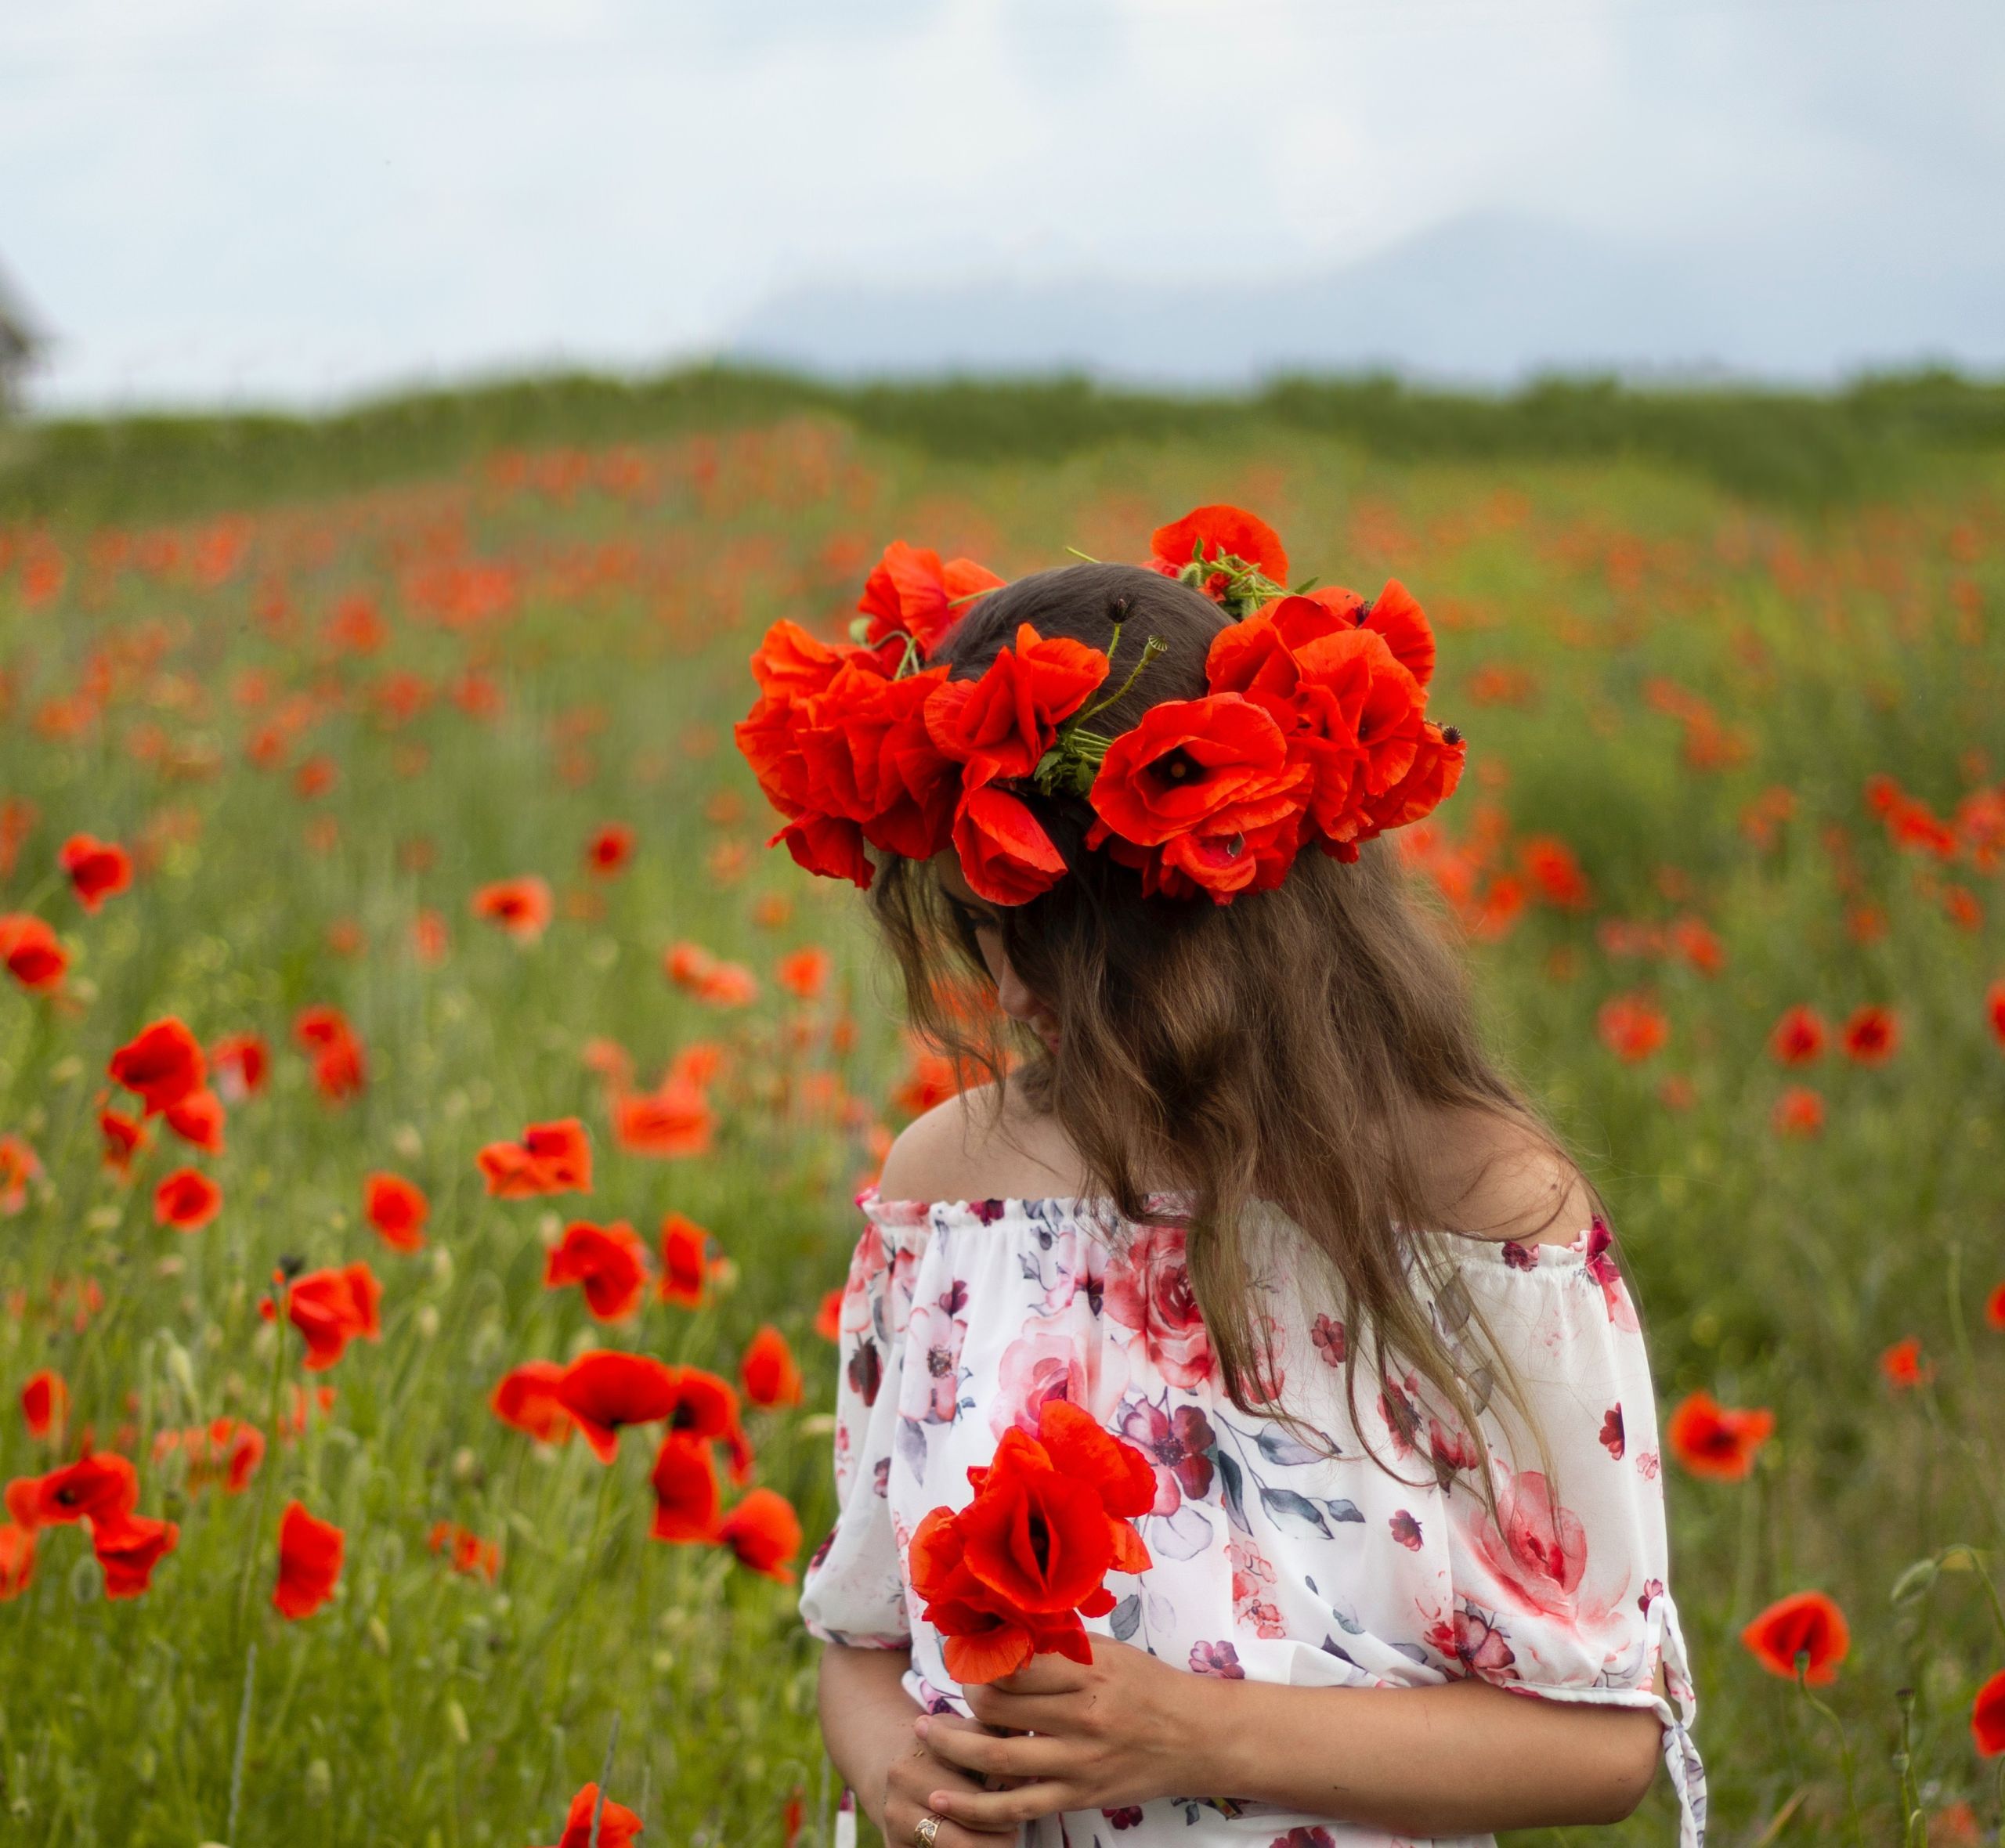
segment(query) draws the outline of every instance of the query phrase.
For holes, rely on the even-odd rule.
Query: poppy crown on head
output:
[[[1093,811],[1084,844],[1138,872],[1144,894],[1228,903],[1241,892],[1277,887],[1306,845],[1353,861],[1364,841],[1425,817],[1457,786],[1467,751],[1461,734],[1426,716],[1435,638],[1418,602],[1395,579],[1371,601],[1341,587],[1287,589],[1288,555],[1271,527],[1243,509],[1203,506],[1153,533],[1149,568],[1198,589],[1234,619],[1208,645],[1204,697],[1154,703],[1130,727],[1110,735],[1093,723],[1130,688],[1163,645],[1153,636],[1125,649],[1118,623],[1105,651],[1024,624],[978,677],[956,680],[935,655],[969,607],[1005,581],[978,565],[894,541],[868,577],[848,644],[829,644],[785,619],[773,624],[750,659],[760,694],[734,737],[784,825],[772,838],[809,871],[869,887],[875,869],[865,848],[922,860],[953,846],[970,888],[992,904],[1020,905],[1050,889],[1068,868],[1026,795],[1078,797]]]

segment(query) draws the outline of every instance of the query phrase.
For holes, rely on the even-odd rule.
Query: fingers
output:
[[[929,1807],[952,1823],[988,1835],[1013,1832],[1027,1821],[1057,1814],[1074,1805],[1071,1786],[1053,1781],[1030,1782],[993,1793],[965,1792],[941,1785],[929,1793]]]
[[[925,1744],[937,1757],[981,1776],[1017,1781],[1049,1778],[1061,1769],[1067,1748],[1059,1741],[1048,1738],[996,1735],[978,1723],[950,1713],[927,1716]]]
[[[997,1848],[992,1834],[982,1832],[977,1825],[956,1824],[930,1799],[936,1792],[964,1796],[981,1792],[983,1788],[977,1778],[937,1756],[923,1744],[892,1761],[887,1775],[881,1827],[888,1848],[913,1848],[915,1828],[923,1817],[930,1813],[942,1817],[933,1848]]]

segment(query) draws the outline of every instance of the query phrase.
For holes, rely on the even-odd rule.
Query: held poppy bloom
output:
[[[1834,1602],[1822,1592],[1806,1591],[1790,1595],[1774,1603],[1755,1617],[1741,1632],[1741,1641],[1765,1669],[1790,1680],[1797,1678],[1798,1656],[1804,1658],[1803,1680],[1812,1685],[1826,1685],[1836,1679],[1838,1666],[1849,1651],[1849,1631],[1844,1614]]]
[[[491,1408],[503,1421],[543,1443],[568,1443],[576,1427],[574,1420],[558,1397],[558,1387],[566,1369],[558,1363],[533,1359],[515,1367],[498,1382],[490,1398]]]
[[[2005,1669],[1992,1676],[1979,1689],[1972,1705],[1971,1723],[1974,1743],[1980,1756],[1988,1758],[2005,1754]]]
[[[475,890],[470,904],[474,915],[495,922],[518,941],[535,942],[548,926],[553,915],[552,896],[547,881],[535,875],[493,882]]]
[[[157,1224],[172,1226],[185,1233],[193,1233],[211,1222],[219,1211],[222,1198],[222,1189],[212,1179],[190,1167],[173,1171],[160,1182],[155,1192],[155,1218]]]
[[[610,1463],[616,1454],[619,1431],[628,1425],[652,1423],[668,1418],[676,1410],[680,1397],[677,1372],[653,1357],[616,1351],[591,1349],[565,1367],[555,1388],[558,1402],[576,1422],[602,1462]]]
[[[1681,1464],[1693,1474],[1721,1480],[1743,1480],[1750,1474],[1758,1453],[1773,1432],[1775,1417],[1768,1409],[1736,1409],[1722,1407],[1703,1388],[1689,1395],[1673,1412],[1665,1428],[1665,1441]]]
[[[177,1522],[129,1514],[115,1519],[92,1521],[92,1549],[104,1575],[104,1594],[107,1599],[135,1598],[150,1589],[152,1573],[157,1563],[178,1544],[179,1529]]]
[[[23,1387],[20,1395],[22,1411],[29,1435],[38,1441],[48,1439],[53,1435],[59,1442],[67,1420],[69,1396],[67,1384],[59,1373],[45,1368],[31,1377]]]
[[[67,969],[68,958],[53,929],[42,919],[28,914],[0,915],[0,961],[16,980],[30,991],[42,991],[58,987]]]
[[[609,1798],[601,1805],[598,1785],[594,1782],[583,1786],[573,1799],[561,1839],[555,1848],[591,1848],[594,1817],[597,1821],[598,1848],[628,1848],[634,1839],[643,1832],[643,1825],[637,1814]]]
[[[601,1322],[624,1319],[639,1308],[645,1283],[645,1247],[629,1224],[617,1221],[603,1227],[577,1221],[565,1228],[560,1241],[547,1252],[544,1287],[557,1288],[575,1283],[581,1287],[590,1314]]]
[[[286,1294],[286,1316],[304,1336],[308,1347],[303,1363],[308,1370],[323,1370],[338,1363],[350,1339],[381,1340],[380,1284],[367,1262],[355,1262],[341,1269],[324,1268],[297,1278]]]
[[[1877,1065],[1888,1059],[1897,1049],[1899,1038],[1899,1019],[1891,1009],[1875,1004],[1859,1007],[1848,1018],[1841,1031],[1841,1043],[1846,1056],[1861,1064]]]
[[[714,1539],[732,1551],[740,1563],[750,1569],[783,1583],[793,1583],[795,1575],[788,1562],[798,1554],[803,1538],[803,1529],[795,1511],[786,1498],[769,1487],[753,1488],[717,1525]]]
[[[394,1174],[378,1171],[370,1174],[365,1182],[364,1211],[367,1219],[388,1244],[399,1251],[411,1252],[423,1248],[426,1242],[423,1231],[428,1215],[428,1202],[423,1191],[410,1182]]]
[[[112,1080],[140,1096],[148,1117],[170,1109],[203,1087],[206,1074],[204,1053],[194,1035],[179,1017],[169,1016],[151,1023],[112,1056],[108,1069]]]
[[[74,893],[87,912],[96,914],[107,898],[125,890],[131,883],[132,868],[130,857],[124,848],[81,832],[69,838],[59,853],[59,867],[69,876]]]
[[[777,1326],[770,1323],[762,1324],[750,1341],[741,1361],[740,1377],[748,1401],[764,1408],[800,1404],[804,1398],[803,1377],[786,1337]]]
[[[672,1431],[664,1438],[649,1478],[657,1500],[651,1536],[666,1542],[682,1543],[715,1539],[720,1496],[715,1465],[708,1441]]]
[[[476,1157],[490,1195],[503,1198],[519,1198],[567,1191],[591,1191],[591,1157],[588,1138],[580,1120],[573,1117],[528,1125],[519,1143],[499,1142],[483,1146]]]
[[[345,1537],[341,1528],[313,1517],[296,1498],[286,1507],[280,1521],[278,1573],[272,1602],[289,1621],[311,1616],[332,1598],[341,1572]]]

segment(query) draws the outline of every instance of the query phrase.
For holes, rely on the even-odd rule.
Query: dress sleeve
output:
[[[884,1226],[865,1197],[866,1224],[854,1251],[841,1303],[837,1386],[833,1428],[833,1470],[838,1513],[804,1569],[798,1608],[807,1630],[822,1640],[851,1647],[891,1649],[909,1647],[911,1637],[902,1555],[894,1531],[886,1493],[909,1307],[910,1258],[895,1227]]]
[[[1654,1393],[1644,1338],[1606,1227],[1599,1219],[1571,1245],[1478,1244],[1465,1252],[1435,1295],[1435,1319],[1450,1347],[1467,1350],[1477,1323],[1515,1375],[1523,1404],[1545,1440],[1544,1453],[1501,1388],[1472,1372],[1478,1389],[1490,1388],[1481,1417],[1485,1443],[1445,1460],[1466,1470],[1454,1474],[1446,1504],[1451,1604],[1441,1640],[1467,1671],[1515,1691],[1545,1698],[1652,1709],[1663,1723],[1663,1752],[1680,1810],[1680,1848],[1702,1848],[1707,1814],[1703,1768],[1690,1737],[1696,1700],[1668,1574],[1667,1539]],[[1472,1475],[1487,1469],[1498,1505],[1493,1516]]]

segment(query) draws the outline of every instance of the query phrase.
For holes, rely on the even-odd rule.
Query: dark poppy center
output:
[[[1028,1515],[1027,1536],[1028,1542],[1039,1572],[1049,1569],[1051,1540],[1048,1524],[1042,1515],[1034,1512]]]
[[[1156,760],[1152,767],[1156,775],[1165,783],[1173,786],[1182,786],[1201,781],[1205,774],[1205,767],[1191,756],[1187,750],[1180,745]]]

